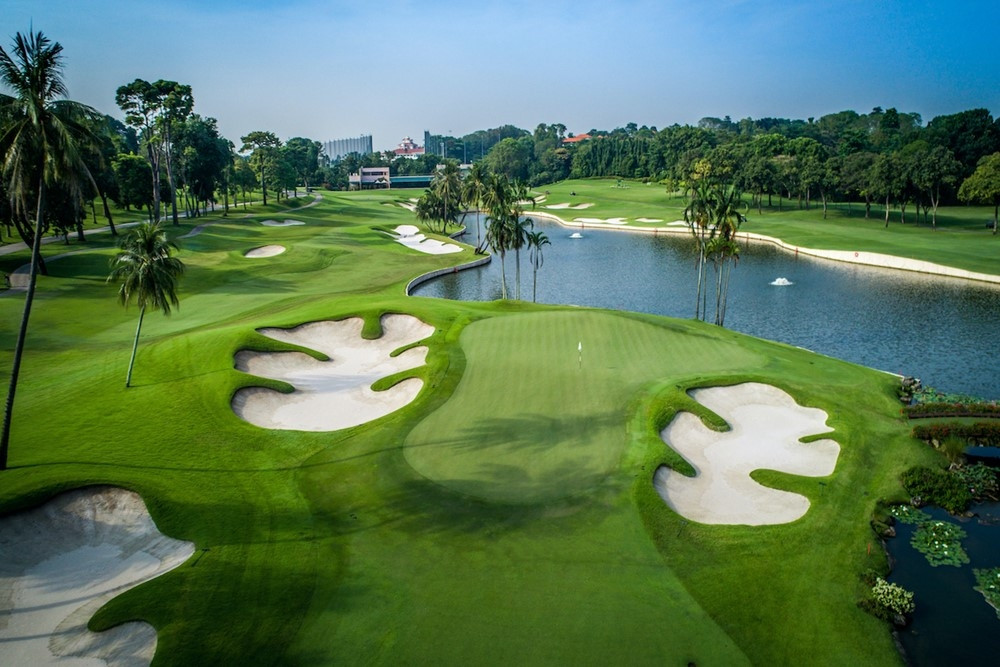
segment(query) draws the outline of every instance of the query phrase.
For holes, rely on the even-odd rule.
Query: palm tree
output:
[[[431,187],[440,199],[443,206],[443,215],[440,219],[443,224],[442,233],[447,230],[447,224],[456,220],[461,201],[462,186],[460,173],[457,164],[452,161],[445,161],[444,165],[436,172],[432,180]]]
[[[477,217],[477,243],[476,252],[480,254],[483,250],[483,241],[481,231],[481,211],[488,185],[489,173],[483,162],[476,162],[472,167],[463,182],[463,199],[466,205],[475,205]]]
[[[38,272],[41,268],[40,245],[45,216],[46,187],[56,182],[78,196],[82,174],[88,174],[81,153],[81,146],[94,142],[84,122],[98,114],[85,105],[61,99],[67,92],[62,76],[62,47],[39,32],[26,36],[17,32],[11,54],[0,47],[0,82],[13,91],[14,96],[0,95],[0,116],[8,120],[0,136],[0,152],[3,178],[15,215],[29,221],[34,207],[34,231],[30,274],[23,313],[14,352],[9,390],[6,399],[3,428],[0,438],[0,471],[6,468],[12,412],[22,355]]]
[[[550,245],[550,240],[544,232],[540,231],[528,231],[527,241],[529,252],[529,260],[533,267],[533,302],[536,302],[537,286],[537,275],[538,269],[542,267],[543,261],[542,247],[545,245]]]
[[[494,174],[488,179],[486,192],[483,201],[487,214],[486,224],[487,228],[486,243],[494,253],[499,254],[501,261],[501,299],[507,299],[507,292],[505,266],[506,251],[512,248],[512,227],[510,202],[512,193],[510,181],[504,174]]]
[[[508,200],[510,211],[509,223],[510,227],[510,245],[515,251],[515,299],[520,300],[520,250],[527,244],[527,234],[533,229],[534,221],[530,218],[523,217],[525,206],[529,202],[534,209],[535,201],[530,194],[527,184],[522,181],[514,181],[510,186],[510,193]]]
[[[171,306],[179,306],[176,290],[176,282],[185,269],[180,259],[171,256],[171,249],[176,249],[176,245],[166,240],[166,234],[160,227],[159,222],[151,223],[145,222],[136,227],[122,240],[120,252],[111,260],[112,270],[107,280],[121,282],[118,294],[120,303],[126,308],[134,296],[140,309],[138,322],[126,379],[126,387],[130,387],[133,365],[144,314],[147,306],[160,310],[166,315],[170,314]]]

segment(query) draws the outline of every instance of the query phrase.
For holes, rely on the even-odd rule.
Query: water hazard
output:
[[[740,260],[732,275],[726,326],[737,331],[798,346],[874,368],[917,377],[938,390],[1000,399],[1000,354],[995,353],[993,340],[1000,327],[1000,287],[955,279],[853,265],[799,256],[763,243],[744,244]],[[538,273],[537,300],[543,303],[581,305],[693,318],[696,294],[694,242],[685,235],[654,236],[610,230],[572,229],[538,220],[536,227],[546,232],[552,243],[544,248],[544,264]],[[499,298],[501,264],[497,256],[488,266],[439,277],[416,288],[413,294],[461,300],[490,300]],[[532,300],[532,268],[524,250],[521,259],[521,298]],[[515,280],[515,258],[511,252],[505,262],[509,287]],[[477,230],[470,215],[465,242],[476,244]],[[783,277],[790,285],[771,284]]]

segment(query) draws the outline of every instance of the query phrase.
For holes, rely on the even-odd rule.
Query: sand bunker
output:
[[[656,223],[663,222],[663,219],[648,218],[644,217],[636,218],[637,222],[645,223]]]
[[[385,391],[375,391],[370,388],[376,380],[424,365],[428,348],[424,346],[411,348],[393,358],[389,355],[399,348],[413,344],[433,334],[436,329],[411,316],[395,314],[382,317],[383,336],[375,341],[361,338],[363,320],[359,318],[308,323],[292,329],[267,328],[259,330],[264,336],[325,353],[330,359],[323,362],[301,352],[264,353],[245,350],[236,353],[236,369],[259,376],[282,380],[296,388],[289,395],[261,387],[249,387],[238,390],[231,401],[234,412],[243,419],[262,428],[310,431],[332,431],[362,424],[386,415],[412,402],[423,386],[423,381],[416,378],[405,379]]]
[[[287,219],[283,221],[269,220],[264,220],[259,223],[265,226],[282,227],[304,225],[306,224],[302,221],[292,220]]]
[[[627,223],[626,218],[611,218],[607,219],[591,218],[574,218],[573,222],[607,224],[622,225]]]
[[[246,252],[244,256],[248,258],[260,258],[276,256],[286,251],[286,247],[279,245],[268,245],[252,249]]]
[[[829,431],[824,410],[799,406],[787,393],[773,386],[757,383],[747,383],[734,386],[699,389],[690,392],[696,400],[726,420],[732,428],[727,432],[717,432],[706,427],[699,418],[688,412],[679,413],[662,433],[662,438],[696,468],[696,477],[687,477],[662,465],[654,474],[654,485],[667,504],[684,517],[700,523],[758,525],[787,523],[802,517],[809,508],[809,500],[803,496],[762,486],[750,478],[751,471],[765,469],[812,477],[830,475],[834,470],[840,449],[837,443],[828,439],[805,443],[800,442],[801,437]]]
[[[402,245],[427,254],[448,254],[461,252],[462,248],[456,244],[448,243],[433,239],[426,238],[423,234],[419,233],[419,228],[412,225],[401,225],[396,227],[394,231],[398,235],[394,240]]]
[[[581,210],[589,208],[593,206],[593,203],[582,203],[574,205],[567,202],[563,203],[548,205],[544,208],[551,209],[556,209],[554,210],[562,209]]]
[[[414,213],[416,209],[416,204],[407,202],[397,202],[398,205]]]
[[[10,665],[33,665],[102,664],[128,666],[149,665],[156,649],[156,630],[143,621],[126,623],[100,633],[90,632],[86,626],[93,614],[111,598],[184,562],[194,553],[194,544],[162,536],[151,519],[141,498],[129,490],[106,487],[90,487],[62,494],[41,507],[0,520],[0,662]]]

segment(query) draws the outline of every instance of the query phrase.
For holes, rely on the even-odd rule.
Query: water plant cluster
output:
[[[911,539],[911,546],[924,555],[931,566],[947,565],[958,567],[969,562],[969,558],[962,546],[961,541],[966,535],[965,531],[959,526],[950,522],[938,520],[932,520],[919,523]]]
[[[894,505],[889,510],[890,514],[901,523],[918,526],[911,539],[911,546],[924,555],[932,566],[945,565],[960,566],[970,561],[962,546],[961,541],[966,535],[965,531],[959,526],[951,522],[933,519],[928,513],[908,505]]]
[[[995,568],[973,569],[977,584],[976,590],[980,592],[986,600],[996,611],[999,619],[1000,617],[1000,567],[993,567]]]

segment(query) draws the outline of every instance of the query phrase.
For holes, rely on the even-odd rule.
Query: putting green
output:
[[[404,443],[407,461],[420,474],[457,491],[490,500],[511,503],[533,503],[576,494],[597,486],[618,463],[625,447],[628,406],[642,387],[662,378],[763,366],[764,358],[744,347],[697,334],[690,325],[669,329],[626,316],[584,311],[558,311],[493,318],[468,325],[459,340],[468,361],[463,377],[449,401],[415,428]],[[470,420],[470,416],[484,413],[490,416]]]

